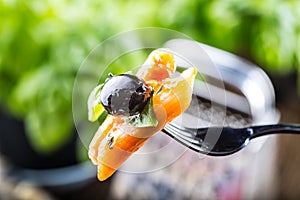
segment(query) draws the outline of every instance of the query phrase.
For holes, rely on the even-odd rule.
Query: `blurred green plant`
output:
[[[121,1],[112,2],[93,0],[87,3],[78,0],[72,1],[65,0],[59,1],[45,1],[5,0],[0,2],[0,89],[0,105],[17,117],[23,119],[28,137],[33,147],[40,153],[50,153],[58,148],[66,142],[74,132],[74,125],[72,115],[72,94],[73,84],[78,68],[93,48],[105,39],[121,31],[135,27],[137,20],[131,21],[128,17],[127,23],[122,23],[125,18],[120,18],[119,14],[127,14],[126,7],[131,6]],[[152,4],[153,10],[156,4],[150,3],[148,9]],[[144,6],[148,4],[145,2],[139,5]]]
[[[20,0],[2,0],[0,4],[0,101],[1,107],[7,107],[9,111],[19,118],[24,119],[29,139],[34,147],[40,152],[49,153],[65,143],[71,135],[74,128],[72,117],[72,89],[77,70],[81,63],[92,49],[94,47],[105,39],[119,32],[141,27],[155,26],[168,28],[182,32],[201,42],[209,44],[238,54],[250,59],[272,73],[288,74],[297,70],[300,75],[300,10],[300,1],[294,0],[267,0],[263,1],[255,0],[195,0],[183,1],[179,0],[127,1],[115,0],[117,1],[91,0],[87,2],[76,0],[48,0],[42,1],[34,0],[30,1]],[[116,66],[124,64],[116,62]],[[125,64],[130,66],[131,61]]]
[[[212,0],[208,1],[202,0],[195,0],[185,1],[171,0],[163,5],[163,10],[168,8],[170,12],[162,12],[159,18],[160,25],[182,31],[197,40],[228,51],[238,54],[255,62],[271,73],[283,74],[284,75],[298,71],[300,75],[300,1],[294,0],[266,0],[262,1],[258,0]],[[300,77],[299,79],[299,91],[300,89]]]

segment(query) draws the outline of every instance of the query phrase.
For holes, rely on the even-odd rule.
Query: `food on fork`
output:
[[[91,142],[89,148],[89,156],[93,163],[98,166],[98,179],[102,181],[109,177],[128,159],[130,155],[137,151],[150,137],[164,128],[165,124],[171,121],[182,113],[189,107],[191,100],[194,81],[197,72],[196,68],[192,67],[185,70],[182,73],[176,72],[176,67],[174,55],[165,49],[159,49],[153,51],[135,75],[129,74],[112,75],[102,84],[97,86],[90,94],[88,102],[89,116],[89,121],[96,121],[102,113],[106,111],[108,115],[98,129]]]

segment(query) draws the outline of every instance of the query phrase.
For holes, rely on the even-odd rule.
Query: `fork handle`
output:
[[[266,125],[249,127],[248,130],[249,131],[251,132],[251,136],[250,139],[251,139],[262,136],[272,134],[284,133],[293,134],[300,134],[300,125],[294,124],[273,124],[269,125]]]

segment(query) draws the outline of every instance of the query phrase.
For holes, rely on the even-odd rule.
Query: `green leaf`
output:
[[[93,122],[97,120],[104,110],[104,108],[101,103],[100,100],[100,92],[104,84],[101,84],[92,90],[92,91],[89,96],[88,101],[88,117],[89,121]]]
[[[27,134],[29,140],[32,146],[38,153],[45,154],[49,154],[63,145],[69,140],[73,132],[72,117],[71,113],[64,109],[65,113],[60,113],[60,110],[52,111],[46,110],[42,116],[39,112],[39,109],[33,110],[25,117],[26,131],[31,134]]]
[[[139,115],[131,116],[127,118],[126,123],[127,123],[131,125],[137,127],[153,127],[157,126],[158,122],[155,115],[153,108],[153,104],[152,97],[151,97],[146,105],[144,109]]]
[[[98,118],[98,120],[97,120],[100,126],[102,123],[103,123],[106,118],[108,114],[107,112],[103,111]]]

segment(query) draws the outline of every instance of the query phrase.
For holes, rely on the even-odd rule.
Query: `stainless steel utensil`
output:
[[[251,140],[258,137],[273,134],[289,133],[292,134],[300,134],[300,125],[278,124],[265,125],[257,126],[252,126],[244,128],[219,127],[201,128],[191,128],[183,127],[172,123],[168,123],[162,131],[170,136],[182,144],[195,151],[212,156],[224,156],[232,154],[244,148],[249,142]]]

